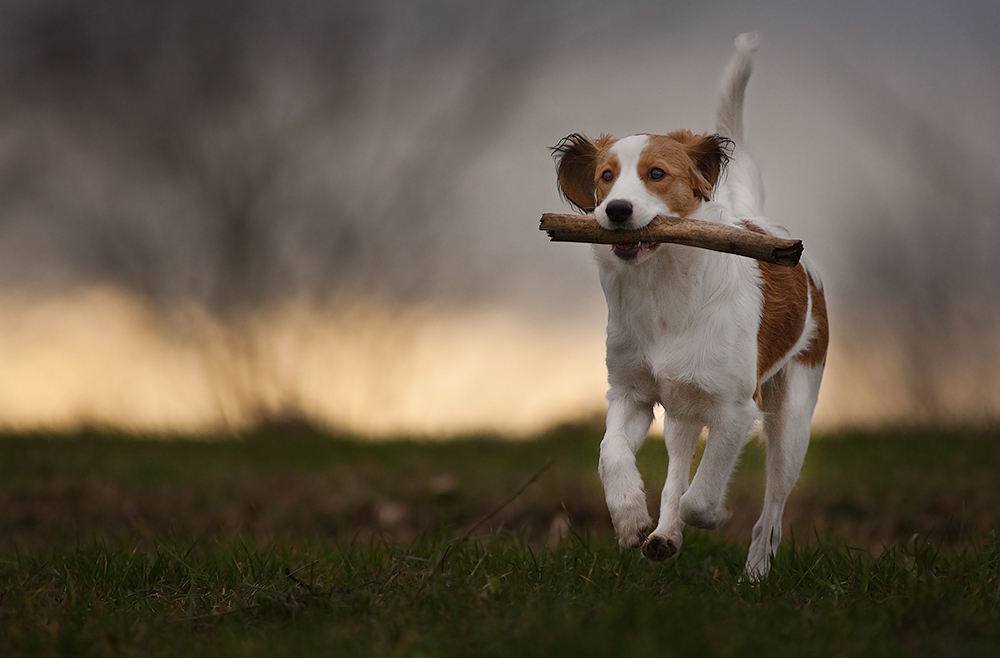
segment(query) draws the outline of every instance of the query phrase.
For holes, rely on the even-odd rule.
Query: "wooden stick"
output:
[[[660,216],[655,217],[646,227],[636,230],[609,230],[600,226],[594,217],[574,214],[544,213],[540,222],[540,229],[547,232],[552,241],[593,243],[598,244],[623,244],[641,242],[674,243],[740,255],[774,264],[793,267],[799,262],[803,250],[802,241],[771,236],[761,232],[699,220]]]

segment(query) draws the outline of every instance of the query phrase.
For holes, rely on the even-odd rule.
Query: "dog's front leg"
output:
[[[609,396],[609,406],[606,432],[600,447],[599,473],[604,489],[607,503],[620,547],[626,549],[636,547],[643,543],[646,532],[652,521],[648,511],[642,478],[635,461],[635,454],[646,438],[653,418],[652,402],[645,402],[626,396]]]
[[[685,524],[680,513],[680,498],[686,491],[689,484],[691,464],[697,442],[703,428],[701,424],[676,421],[668,417],[665,421],[665,441],[669,460],[666,480],[661,496],[660,514],[658,524],[643,546],[643,554],[654,561],[658,561],[673,557],[679,552],[683,539],[682,532]]]
[[[755,405],[749,401],[744,405],[738,405],[710,427],[704,455],[689,488],[680,498],[680,514],[686,524],[701,528],[714,529],[729,520],[730,513],[725,504],[725,500],[728,483],[755,418]]]

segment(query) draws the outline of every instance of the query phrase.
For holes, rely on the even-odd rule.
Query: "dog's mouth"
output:
[[[632,243],[615,244],[612,248],[614,254],[621,259],[625,261],[632,261],[647,255],[659,247],[659,243],[651,242],[636,242]]]

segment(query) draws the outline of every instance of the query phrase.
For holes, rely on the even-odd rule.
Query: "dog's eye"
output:
[[[614,173],[610,170],[606,170],[601,174],[601,179],[605,182],[612,182],[614,178]]]
[[[666,175],[665,171],[660,168],[654,168],[649,171],[648,176],[650,180],[659,180],[665,177]]]

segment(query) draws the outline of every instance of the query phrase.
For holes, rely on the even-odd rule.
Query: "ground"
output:
[[[762,494],[762,448],[748,445],[729,494],[734,519],[714,533],[688,530],[680,558],[659,565],[617,550],[596,472],[600,427],[585,425],[557,429],[527,442],[479,436],[432,442],[411,439],[365,442],[296,426],[271,428],[239,437],[136,437],[91,431],[68,436],[5,436],[0,446],[0,655],[291,655],[339,648],[356,655],[509,655],[498,648],[517,647],[516,655],[597,655],[624,642],[642,654],[668,640],[679,649],[696,644],[708,655],[733,655],[756,643],[778,655],[799,655],[811,646],[834,654],[877,645],[885,655],[989,651],[1000,642],[995,620],[1000,613],[1000,434],[989,430],[901,430],[816,436],[786,511],[785,542],[771,579],[749,584],[739,574]],[[650,440],[638,454],[653,512],[667,459],[661,441]],[[721,638],[710,622],[716,616],[728,631]],[[772,629],[763,638],[748,622]]]

